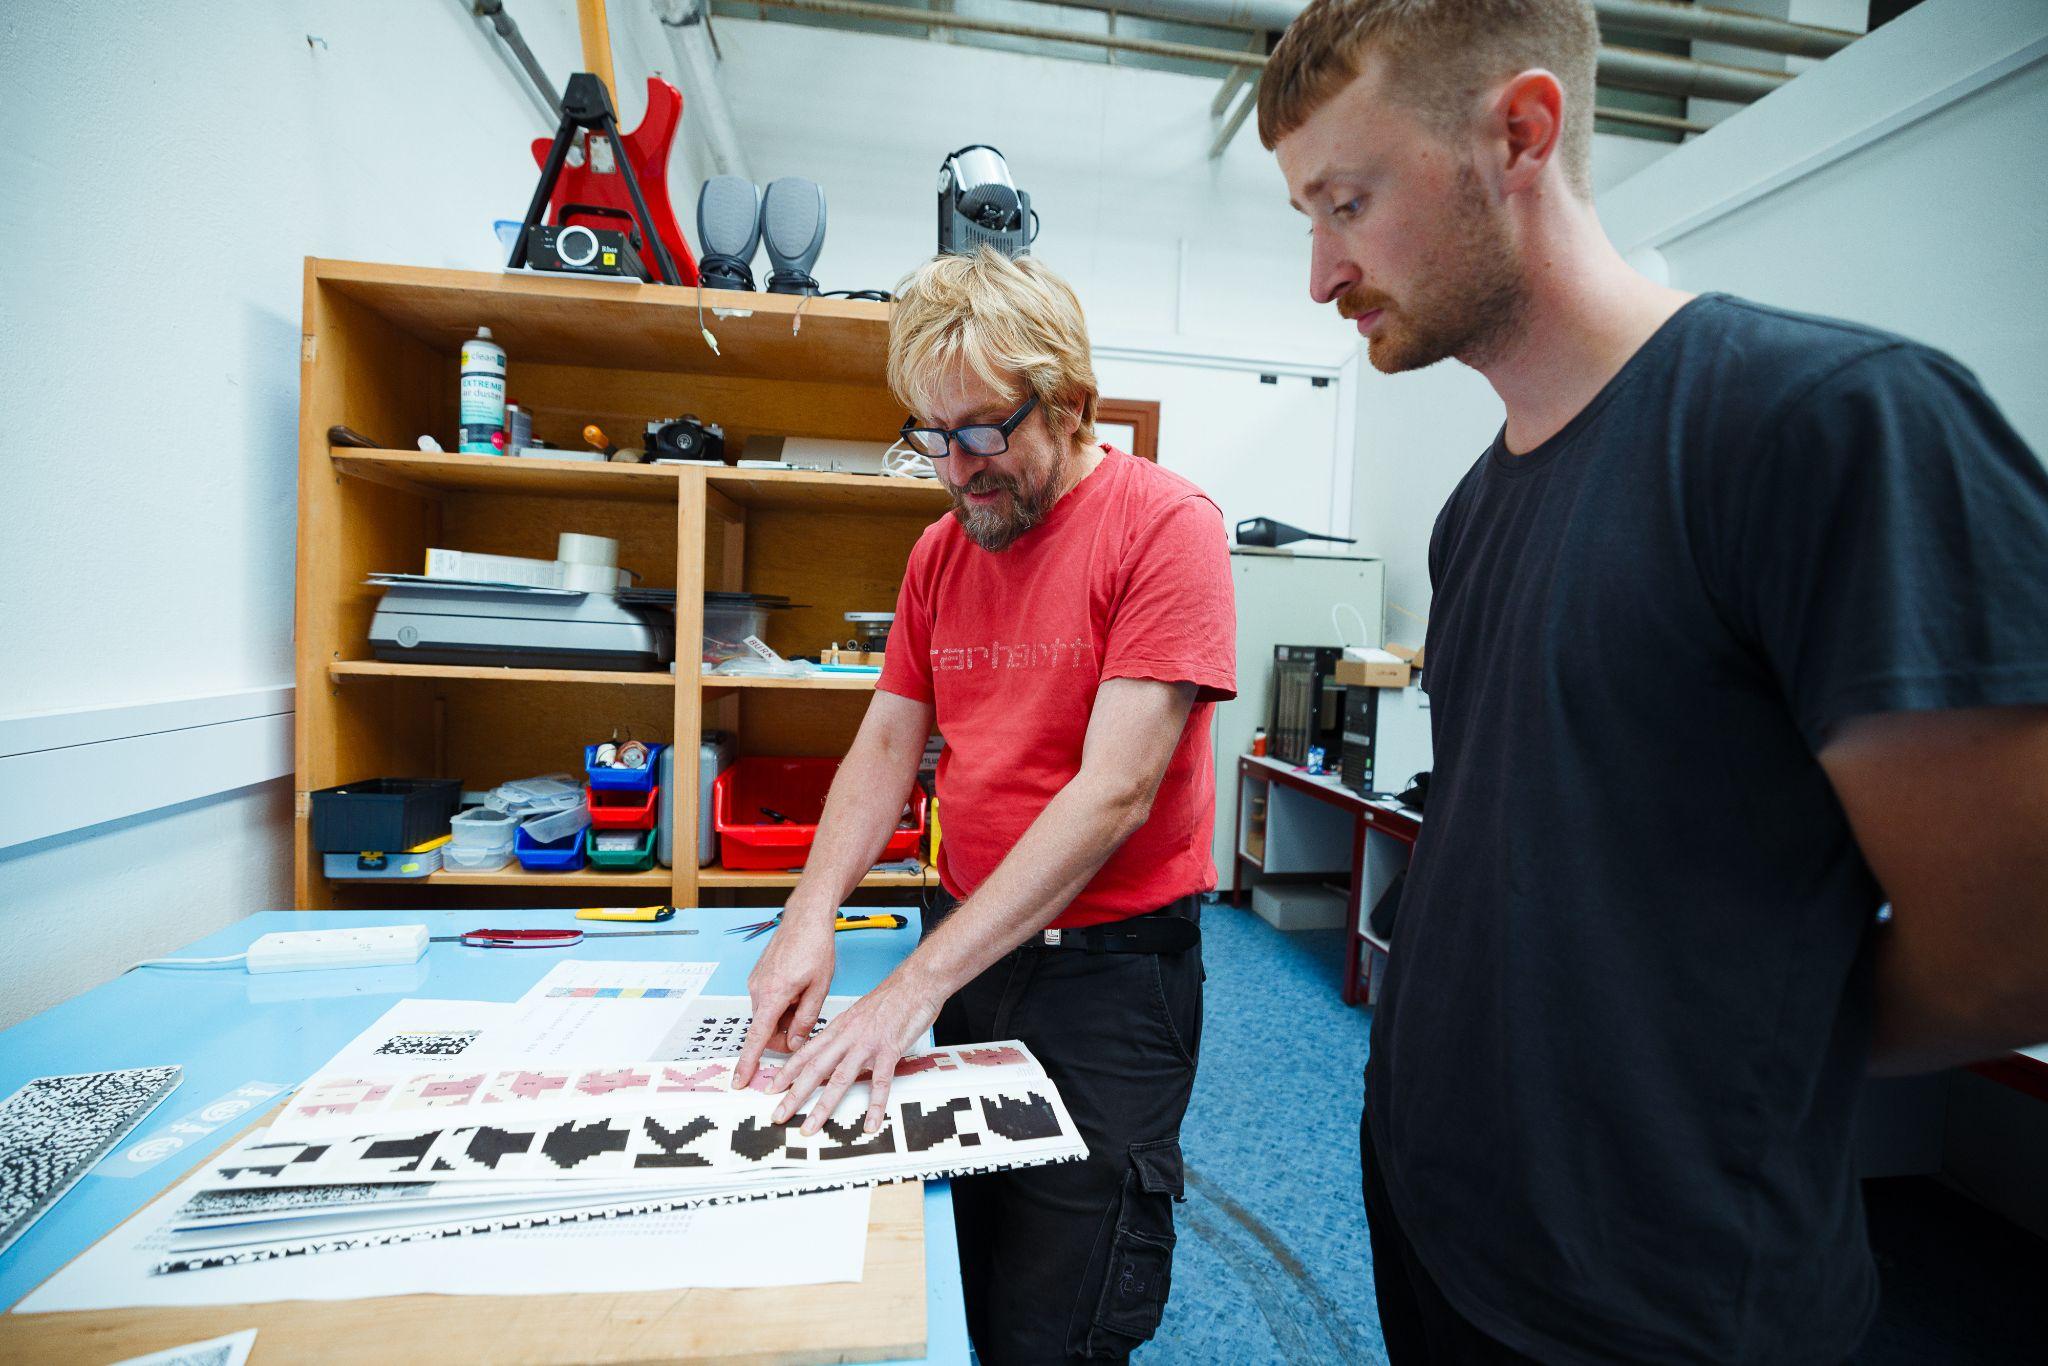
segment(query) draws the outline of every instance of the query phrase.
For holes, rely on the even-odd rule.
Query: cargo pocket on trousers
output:
[[[1171,1266],[1175,1243],[1172,1206],[1183,1197],[1183,1162],[1178,1138],[1132,1145],[1105,1277],[1094,1320],[1096,1345],[1121,1353],[1151,1338],[1157,1330],[1169,1295]]]

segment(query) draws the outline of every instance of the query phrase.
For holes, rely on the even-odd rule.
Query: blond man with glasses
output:
[[[1197,896],[1214,886],[1211,708],[1234,695],[1234,612],[1226,539],[1218,507],[1188,481],[1093,440],[1096,387],[1082,311],[1071,289],[1040,262],[984,252],[934,259],[899,286],[888,355],[891,388],[911,412],[902,437],[931,460],[955,508],[926,531],[911,554],[876,697],[833,786],[810,863],[750,984],[755,1016],[734,1081],[746,1086],[767,1047],[795,1052],[769,1086],[785,1093],[776,1120],[803,1112],[813,1133],[856,1080],[872,1077],[867,1129],[877,1133],[898,1059],[932,1027],[942,1044],[1021,1038],[1052,1075],[1090,1149],[1087,1161],[962,1179],[954,1187],[970,1332],[985,1363],[1121,1360],[1155,1332],[1169,1292],[1174,1201],[1184,1189],[1178,1131],[1192,1088],[1203,1013]],[[893,832],[935,722],[948,743],[936,776],[947,827],[923,944],[879,986],[811,1037],[834,971],[833,918]]]

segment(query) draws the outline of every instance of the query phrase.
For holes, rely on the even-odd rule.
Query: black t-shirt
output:
[[[1804,1362],[1841,1359],[1866,1329],[1877,1294],[1851,1158],[1852,1111],[1867,1061],[1871,1014],[1869,954],[1881,893],[1816,757],[1834,725],[1863,713],[2048,702],[2048,474],[1963,367],[1931,349],[1860,327],[1707,295],[1683,307],[1559,435],[1517,458],[1497,439],[1441,511],[1429,553],[1435,591],[1425,654],[1436,748],[1428,818],[1409,873],[1371,1043],[1366,1110],[1394,1208],[1425,1266],[1458,1309],[1493,1337],[1548,1361]]]

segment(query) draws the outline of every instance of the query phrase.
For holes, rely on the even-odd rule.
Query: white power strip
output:
[[[260,937],[249,947],[246,963],[249,973],[260,973],[314,969],[403,965],[418,961],[426,951],[429,936],[424,924],[339,930],[273,932]]]

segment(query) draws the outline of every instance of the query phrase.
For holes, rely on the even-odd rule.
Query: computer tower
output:
[[[1268,755],[1285,763],[1304,764],[1310,747],[1320,746],[1333,766],[1342,743],[1345,687],[1333,678],[1342,654],[1341,646],[1279,645],[1274,646],[1272,710],[1268,731]]]
[[[1394,793],[1405,790],[1414,776],[1431,768],[1431,747],[1428,698],[1419,686],[1392,688],[1353,686],[1346,689],[1341,747],[1343,785],[1362,795],[1375,792]]]

